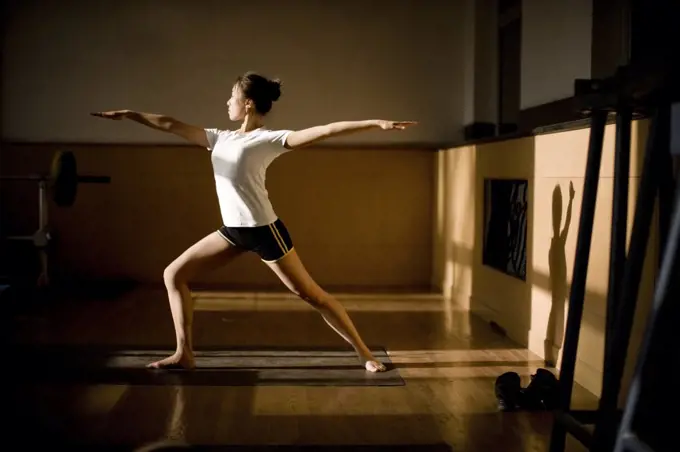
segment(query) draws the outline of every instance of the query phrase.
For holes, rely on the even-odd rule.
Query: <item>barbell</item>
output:
[[[23,176],[0,176],[0,180],[19,181],[31,181],[38,182],[39,194],[39,225],[37,230],[34,234],[25,236],[15,236],[5,237],[9,240],[32,241],[40,256],[40,273],[37,280],[37,285],[41,287],[49,284],[49,273],[47,247],[52,239],[51,232],[48,223],[48,215],[47,200],[50,196],[56,205],[62,207],[72,206],[75,202],[79,184],[84,183],[110,183],[111,179],[109,176],[101,176],[79,175],[74,154],[69,151],[58,151],[53,156],[49,173]]]
[[[64,207],[69,207],[73,205],[75,201],[79,184],[84,183],[92,183],[105,184],[110,183],[111,179],[109,176],[79,175],[75,155],[69,151],[59,151],[54,154],[51,163],[50,172],[47,174],[39,174],[19,176],[7,175],[0,176],[0,180],[17,181],[35,181],[46,185],[46,189],[50,194],[52,199],[57,206]]]

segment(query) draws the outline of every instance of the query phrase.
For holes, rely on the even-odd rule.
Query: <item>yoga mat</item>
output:
[[[129,347],[103,348],[84,346],[15,346],[12,351],[13,377],[20,383],[38,383],[148,385],[233,386],[400,386],[405,384],[397,369],[393,366],[384,347],[370,347],[375,357],[386,365],[388,370],[380,373],[367,372],[361,365],[353,350],[333,348],[284,348],[280,347],[207,349],[200,349],[195,352],[197,369],[191,370],[149,369],[145,367],[148,363],[162,359],[171,354],[172,350],[152,347],[145,349]]]
[[[175,452],[185,451],[222,452],[453,452],[452,447],[444,442],[434,444],[417,444],[387,445],[375,444],[327,445],[323,444],[317,445],[175,445],[155,448],[140,446],[115,446],[107,445],[95,448],[101,452],[130,452],[171,451]],[[49,447],[74,447],[69,444],[50,443]],[[75,450],[91,450],[84,447],[80,448],[76,446]]]

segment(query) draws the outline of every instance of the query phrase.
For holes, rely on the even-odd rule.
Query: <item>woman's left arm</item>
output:
[[[342,121],[291,132],[286,139],[286,148],[293,149],[308,145],[333,137],[375,128],[379,128],[383,130],[402,130],[411,125],[417,124],[413,121],[398,121],[376,120],[365,120],[363,121]]]

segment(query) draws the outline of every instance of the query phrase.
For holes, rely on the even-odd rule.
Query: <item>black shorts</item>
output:
[[[264,262],[273,262],[277,261],[289,253],[293,248],[292,240],[283,222],[279,218],[275,222],[265,226],[247,227],[231,227],[223,226],[217,231],[221,236],[233,245],[245,250],[257,253]]]

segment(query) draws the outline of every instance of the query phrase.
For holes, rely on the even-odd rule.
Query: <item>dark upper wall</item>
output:
[[[422,125],[406,134],[367,133],[341,139],[348,144],[399,141],[403,143],[438,143],[459,140],[462,131],[464,90],[461,67],[463,44],[461,26],[465,21],[464,2],[429,2],[426,9],[416,0],[345,0],[341,2],[260,0],[249,2],[226,0],[135,0],[61,1],[13,0],[8,18],[3,50],[3,138],[8,141],[139,143],[174,143],[178,140],[133,124],[114,124],[88,117],[89,111],[124,108],[166,113],[200,125],[229,127],[225,107],[234,77],[247,70],[256,70],[283,79],[285,91],[270,121],[273,127],[298,128],[338,120],[382,117],[419,120]]]

